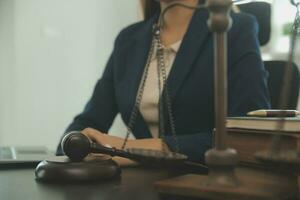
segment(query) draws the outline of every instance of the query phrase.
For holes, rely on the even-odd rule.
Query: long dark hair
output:
[[[152,0],[141,0],[142,11],[144,19],[145,20],[146,20],[150,18],[156,13],[160,12],[160,3],[158,1]]]
[[[141,0],[142,9],[144,20],[146,20],[152,17],[155,13],[159,13],[160,11],[160,3],[158,1],[154,0]],[[199,0],[199,4],[201,4],[205,2],[205,0]]]

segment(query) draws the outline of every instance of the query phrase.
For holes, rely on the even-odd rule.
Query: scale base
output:
[[[208,176],[198,175],[193,174],[181,176],[176,178],[160,181],[155,183],[155,186],[159,193],[166,195],[187,197],[204,199],[223,200],[248,200],[252,199],[259,200],[270,200],[297,199],[298,192],[297,177],[284,174],[280,175],[265,171],[260,171],[247,168],[237,168],[237,177],[240,184],[237,186],[219,187],[206,184],[209,183]]]
[[[63,156],[55,157],[52,159],[45,160],[39,163],[39,164],[36,168],[35,172],[36,180],[46,182],[54,182],[58,183],[63,182],[78,182],[97,181],[101,181],[113,179],[120,178],[121,170],[118,164],[109,157],[105,156],[97,157],[99,156],[94,156],[90,155],[85,158],[83,162],[71,162],[67,157]]]

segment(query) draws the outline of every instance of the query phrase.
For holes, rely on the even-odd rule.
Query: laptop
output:
[[[34,166],[39,163],[39,162],[48,158],[53,157],[53,153],[49,151],[46,147],[38,146],[19,147],[5,146],[0,146],[0,167],[3,166],[19,166],[23,165],[30,166]]]

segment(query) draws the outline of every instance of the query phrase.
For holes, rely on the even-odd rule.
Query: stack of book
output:
[[[254,165],[260,165],[260,162],[255,158],[255,154],[258,152],[270,149],[271,148],[273,139],[276,134],[282,135],[281,140],[281,148],[300,151],[300,117],[296,117],[284,118],[284,125],[281,130],[278,130],[278,122],[283,118],[269,117],[232,117],[227,119],[227,126],[226,124],[228,134],[227,141],[228,146],[237,150],[241,164]]]

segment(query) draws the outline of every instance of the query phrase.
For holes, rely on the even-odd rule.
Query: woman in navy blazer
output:
[[[173,9],[169,12],[177,12],[175,16],[180,17],[180,12],[191,12],[191,16],[187,23],[187,28],[182,37],[182,43],[178,52],[167,81],[170,94],[180,152],[187,155],[192,161],[204,161],[204,152],[212,146],[212,131],[214,127],[214,102],[214,98],[213,69],[213,44],[212,35],[207,26],[208,12],[204,9],[200,9],[194,12],[183,8]],[[82,131],[87,135],[98,142],[118,147],[122,139],[106,135],[116,115],[120,113],[125,124],[127,124],[134,104],[137,92],[146,62],[151,42],[153,25],[157,20],[157,15],[146,13],[148,19],[130,26],[121,31],[115,42],[114,48],[101,79],[97,83],[92,96],[82,113],[77,116],[65,132],[76,130]],[[258,26],[253,17],[242,13],[231,13],[233,24],[228,36],[228,116],[244,116],[247,112],[258,109],[269,109],[269,100],[267,88],[267,74],[262,64],[257,36]],[[132,131],[137,140],[152,137],[148,127],[142,115],[138,113],[137,121]],[[174,149],[175,145],[171,135],[166,134],[165,140],[170,150]],[[160,0],[161,7],[175,0]],[[181,0],[180,2],[193,4],[196,0]],[[154,0],[150,0],[146,3],[158,4]],[[56,154],[62,154],[60,146]],[[171,132],[168,124],[166,133]],[[165,24],[169,22],[167,15]]]

